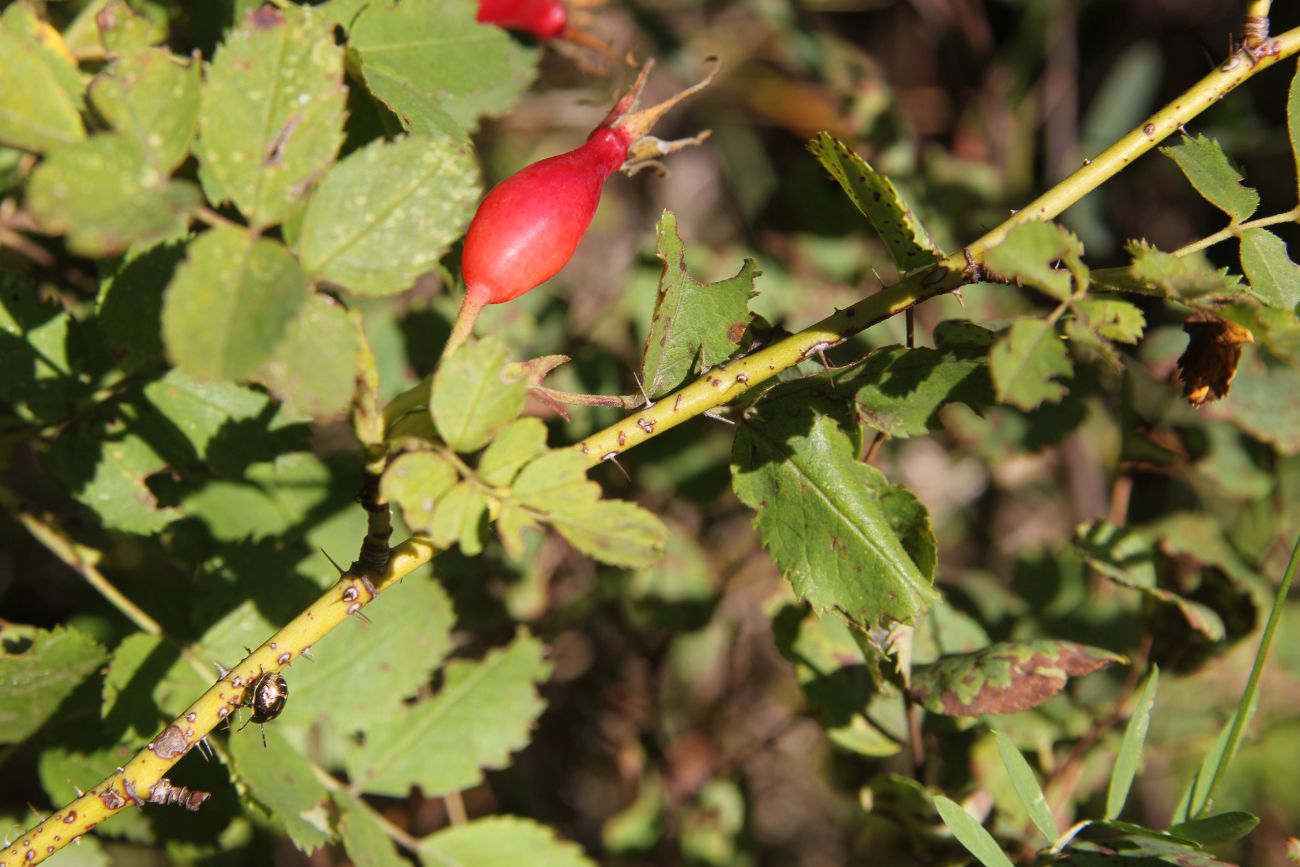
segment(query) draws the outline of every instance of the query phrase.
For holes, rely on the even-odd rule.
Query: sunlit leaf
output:
[[[949,829],[966,850],[972,854],[984,867],[1013,867],[1012,862],[1001,849],[994,838],[958,804],[943,796],[937,794],[933,799],[934,806]]]
[[[684,251],[674,213],[664,210],[657,228],[657,251],[663,266],[656,303],[643,353],[642,379],[649,398],[657,398],[677,388],[691,373],[705,370],[724,361],[736,352],[750,320],[749,301],[756,294],[753,287],[755,278],[761,273],[752,259],[747,259],[734,277],[704,285],[693,278],[687,268]]]
[[[770,394],[748,411],[738,425],[732,459],[733,486],[739,498],[757,512],[755,523],[765,546],[797,593],[820,611],[834,610],[858,624],[873,626],[910,621],[929,607],[937,595],[890,520],[887,504],[880,498],[879,471],[856,460],[856,444],[841,426],[852,422],[846,405],[804,389]]]
[[[481,865],[485,867],[526,864],[530,867],[594,867],[595,862],[588,859],[577,845],[557,838],[551,828],[528,819],[510,816],[489,816],[439,831],[421,840],[419,853],[421,861],[427,867],[455,867],[459,865]]]
[[[1174,161],[1200,195],[1224,212],[1235,222],[1243,221],[1253,214],[1259,205],[1259,193],[1242,184],[1243,178],[1238,169],[1231,164],[1218,142],[1199,134],[1194,137],[1184,135],[1180,144],[1159,149]]]
[[[1009,738],[1001,732],[995,732],[997,749],[1017,795],[1032,822],[1047,843],[1054,843],[1060,833],[1050,807],[1033,771],[1021,752]]]
[[[1073,285],[1077,273],[1087,274],[1081,263],[1082,245],[1072,233],[1056,224],[1039,221],[1032,221],[1014,227],[1001,243],[986,252],[984,265],[988,271],[1002,280],[1031,286],[1058,300],[1067,300],[1078,287]],[[1057,262],[1062,262],[1069,267],[1057,267]]]
[[[197,61],[181,59],[162,49],[146,49],[125,54],[116,58],[110,67],[95,78],[89,87],[89,98],[95,108],[121,136],[135,144],[144,154],[150,166],[162,173],[169,173],[185,160],[196,128],[199,106],[200,65]]]
[[[932,264],[942,258],[941,253],[891,180],[873,168],[846,145],[826,132],[822,132],[807,145],[809,149],[863,215],[867,217],[884,243],[900,272],[906,272]]]
[[[1286,244],[1276,235],[1263,228],[1252,228],[1242,231],[1240,239],[1240,254],[1242,267],[1255,295],[1266,305],[1293,312],[1300,303],[1300,268],[1289,257]]]
[[[500,429],[516,419],[526,400],[527,381],[508,370],[508,355],[504,344],[495,338],[490,337],[469,343],[440,365],[434,378],[431,409],[438,431],[448,445],[460,452],[473,452],[485,446]]]
[[[301,207],[306,193],[332,163],[342,139],[344,100],[342,50],[335,44],[327,21],[306,7],[290,6],[281,10],[269,5],[249,11],[218,49],[212,61],[202,91],[196,152],[204,172],[204,183],[211,199],[232,201],[248,219],[262,226],[281,222]]]
[[[85,141],[56,150],[33,172],[28,195],[28,206],[45,231],[67,234],[70,248],[85,255],[96,256],[120,252],[134,242],[150,243],[183,230],[200,200],[199,190],[187,181],[171,181],[148,164],[144,150],[118,134],[98,134]]]
[[[306,271],[312,278],[327,280],[360,295],[388,295],[410,288],[417,277],[435,267],[450,242],[460,236],[471,218],[479,196],[478,169],[471,152],[446,140],[415,135],[395,142],[378,140],[355,152],[330,170],[308,202],[297,244]]]
[[[195,377],[241,379],[252,375],[272,353],[307,298],[307,282],[295,257],[279,242],[233,227],[221,227],[205,232],[190,244],[186,260],[177,270],[165,297],[162,318],[164,341],[170,358],[179,367]]]
[[[469,0],[375,0],[356,16],[350,35],[350,46],[357,52],[367,87],[416,131],[425,132],[441,125],[429,106],[435,106],[466,130],[474,130],[480,116],[502,113],[531,82],[538,52],[515,43],[501,28],[481,25],[475,19],[477,6]]]
[[[285,406],[289,413],[323,419],[341,416],[351,404],[358,370],[357,354],[359,349],[357,333],[346,312],[338,302],[322,293],[310,296],[259,373],[259,379]]]
[[[449,461],[435,453],[418,451],[401,455],[390,462],[384,474],[381,485],[381,495],[400,508],[404,519],[412,531],[429,533],[433,525],[433,515],[439,499],[460,479],[457,471]]]

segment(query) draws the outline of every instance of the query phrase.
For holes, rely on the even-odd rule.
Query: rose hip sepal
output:
[[[605,180],[617,170],[634,172],[683,147],[699,143],[709,135],[707,131],[689,139],[667,142],[647,135],[655,122],[668,110],[712,81],[716,67],[703,81],[650,108],[633,111],[654,62],[645,64],[634,84],[578,149],[531,164],[497,185],[483,201],[469,227],[461,259],[466,294],[444,353],[451,354],[469,335],[482,306],[510,301],[553,277],[568,262],[595,214]]]

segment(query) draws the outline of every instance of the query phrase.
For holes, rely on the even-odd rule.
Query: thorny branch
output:
[[[1054,187],[967,248],[926,269],[908,275],[895,284],[755,354],[718,366],[690,385],[577,444],[591,467],[694,417],[710,412],[781,372],[871,326],[973,280],[985,253],[1004,239],[1011,228],[1031,220],[1051,220],[1255,74],[1300,51],[1300,28],[1253,46],[1246,45],[1197,84]],[[391,550],[385,567],[370,575],[361,570],[365,555],[336,584],[209,689],[123,767],[22,835],[12,846],[0,852],[0,867],[38,864],[124,807],[144,804],[172,766],[239,705],[247,685],[261,673],[282,670],[329,631],[435,556],[437,550],[424,538],[414,536]],[[383,413],[391,420],[402,410],[391,406]],[[1269,5],[1256,0],[1251,10]]]

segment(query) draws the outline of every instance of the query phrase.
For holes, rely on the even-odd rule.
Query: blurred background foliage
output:
[[[945,251],[977,237],[1213,68],[1240,27],[1240,4],[1208,0],[846,0],[711,2],[639,0],[590,8],[596,33],[618,49],[660,61],[647,103],[696,80],[708,56],[724,63],[716,85],[666,119],[663,138],[713,129],[708,145],[674,155],[668,177],[614,178],[575,260],[546,288],[484,314],[480,331],[499,334],[520,358],[562,351],[574,356],[554,385],[582,392],[630,393],[659,278],[653,228],[663,208],[674,210],[694,273],[717,280],[753,256],[763,270],[754,310],[793,331],[873,291],[896,275],[885,249],[804,147],[817,130],[829,130],[897,182]],[[631,574],[598,567],[552,537],[516,565],[494,545],[473,561],[449,552],[435,566],[457,609],[456,654],[477,655],[526,623],[548,644],[555,671],[542,690],[548,707],[527,750],[462,798],[470,816],[506,811],[538,818],[609,865],[800,865],[947,863],[963,856],[936,828],[909,775],[956,795],[977,790],[1003,840],[1030,839],[987,725],[927,716],[918,769],[903,746],[907,726],[896,698],[866,704],[875,729],[855,731],[845,696],[870,697],[870,679],[859,665],[845,665],[832,630],[814,631],[770,562],[729,484],[730,428],[705,418],[663,435],[594,474],[608,490],[654,509],[676,530],[664,564]],[[1149,660],[1165,669],[1145,761],[1125,818],[1161,825],[1239,695],[1265,608],[1300,522],[1300,393],[1257,394],[1263,413],[1228,402],[1193,411],[1169,382],[1185,340],[1177,311],[1155,300],[1143,305],[1148,333],[1121,368],[1079,365],[1067,399],[1032,412],[947,406],[933,435],[886,440],[874,462],[928,506],[939,545],[938,583],[947,598],[918,629],[917,658],[988,639],[1075,639],[1129,656],[1134,663],[1089,676],[1034,710],[992,719],[1037,766],[1061,825],[1099,813],[1120,737],[1115,715]],[[364,531],[353,498],[357,464],[344,426],[278,425],[272,408],[254,407],[207,445],[203,459],[227,473],[262,472],[263,490],[206,485],[203,496],[229,502],[154,538],[101,530],[30,458],[33,443],[6,439],[6,486],[50,507],[66,532],[104,552],[100,568],[181,640],[194,641],[228,618],[217,658],[229,662],[333,577],[317,549],[346,557]],[[1260,830],[1223,857],[1259,866],[1285,863],[1285,839],[1300,827],[1300,606],[1288,607],[1252,733],[1218,800],[1262,817]],[[240,811],[226,771],[190,755],[176,775],[215,794],[198,815],[125,816],[108,847],[115,863],[339,864],[345,856],[329,847],[308,856]],[[1128,238],[1170,250],[1220,229],[1221,217],[1189,188],[1171,161],[1153,153],[1069,211],[1062,221],[1083,239],[1092,268],[1122,264]],[[601,117],[616,82],[593,80],[562,52],[545,51],[533,91],[473,136],[489,185],[531,161],[574,147]],[[132,626],[13,520],[0,517],[0,617],[45,627],[69,623],[113,647]],[[1262,196],[1262,215],[1293,207],[1294,168],[1284,128],[1287,72],[1265,73],[1197,120],[1192,131],[1216,137]],[[459,298],[454,260],[399,298],[359,301],[389,397],[431,371]],[[97,748],[98,682],[70,694],[51,725],[4,753],[2,808],[18,828],[71,794],[63,764],[80,748]],[[1200,631],[1173,605],[1100,577],[1078,552],[1076,525],[1103,520],[1148,531],[1159,586],[1212,610],[1223,628]],[[172,50],[210,55],[225,29],[255,3],[141,3],[135,5],[169,24]],[[945,318],[1005,322],[1040,302],[1006,286],[979,285],[916,310],[918,344]],[[444,801],[413,796],[372,801],[390,821],[419,837],[448,822]],[[579,410],[566,422],[539,405],[556,444],[574,441],[617,419],[616,410]],[[68,256],[44,273],[57,294],[95,294],[94,265]],[[903,321],[891,320],[834,351],[836,362],[903,339]],[[1277,3],[1274,32],[1300,25],[1295,4]],[[74,19],[80,3],[46,3],[56,27]],[[194,491],[172,490],[154,480],[161,502],[179,503]],[[1231,246],[1208,251],[1216,265],[1237,268]]]

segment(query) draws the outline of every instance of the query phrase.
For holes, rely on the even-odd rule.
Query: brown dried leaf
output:
[[[1198,310],[1188,317],[1183,326],[1189,337],[1187,348],[1177,361],[1178,372],[1183,383],[1183,394],[1194,407],[1227,396],[1240,359],[1242,344],[1255,342],[1253,334],[1244,327],[1203,310]]]

